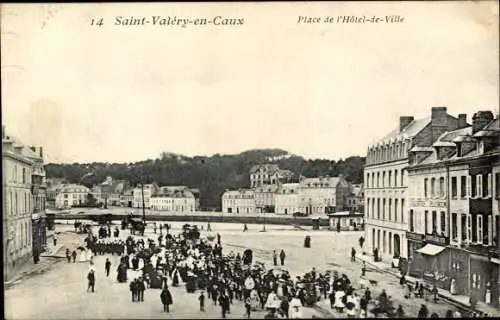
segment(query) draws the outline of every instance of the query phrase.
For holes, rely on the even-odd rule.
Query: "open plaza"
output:
[[[52,255],[62,257],[43,273],[25,277],[7,288],[5,295],[5,317],[9,319],[97,319],[120,318],[128,319],[145,318],[157,319],[164,318],[221,318],[220,307],[207,299],[205,312],[199,311],[198,302],[199,290],[194,293],[188,293],[184,285],[177,287],[169,286],[173,302],[170,313],[164,313],[160,297],[161,289],[146,289],[143,302],[137,303],[130,300],[129,282],[140,275],[141,271],[127,270],[128,282],[120,284],[117,280],[117,270],[120,260],[118,255],[105,254],[95,256],[93,260],[95,264],[95,293],[87,292],[87,275],[89,271],[89,262],[67,263],[65,257],[66,248],[72,251],[84,245],[85,234],[76,234],[72,224],[56,224],[56,231],[58,235],[57,251]],[[349,278],[356,292],[361,296],[365,290],[360,288],[360,284],[362,264],[359,259],[351,261],[351,250],[353,246],[359,253],[363,252],[358,241],[363,232],[346,232],[317,231],[277,225],[266,226],[266,232],[262,232],[262,225],[248,225],[248,231],[244,232],[242,224],[211,224],[211,231],[207,231],[207,225],[198,223],[202,238],[220,235],[224,256],[232,252],[242,254],[245,249],[251,249],[253,253],[253,262],[263,262],[266,269],[273,268],[273,251],[285,250],[286,256],[283,268],[289,271],[292,277],[301,276],[315,268],[319,274],[329,270],[344,274]],[[426,304],[430,313],[436,313],[443,318],[448,310],[457,310],[442,300],[436,303],[418,298],[404,299],[405,290],[399,283],[398,278],[374,268],[367,268],[365,279],[370,285],[372,297],[377,297],[384,288],[396,307],[402,306],[406,315],[416,317],[422,304]],[[301,307],[302,318],[343,318],[347,316],[331,308],[329,299],[321,299],[311,307]],[[231,306],[231,312],[225,317],[237,319],[245,317],[245,308],[243,302],[235,300]],[[158,239],[159,228],[155,234],[151,221],[147,226],[144,238]],[[170,233],[174,234],[181,233],[184,223],[172,222]],[[259,310],[251,313],[251,318],[264,318],[266,310]],[[108,278],[105,271],[106,257],[111,261],[111,272]],[[125,240],[130,234],[129,229],[120,231],[119,238]],[[304,247],[304,239],[307,235],[311,237],[311,248]],[[96,235],[98,226],[94,226],[91,231]],[[49,247],[53,247],[54,243],[49,243]],[[133,235],[137,239],[142,237]]]

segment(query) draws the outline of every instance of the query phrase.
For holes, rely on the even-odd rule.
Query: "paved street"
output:
[[[96,293],[86,293],[88,263],[72,263],[60,262],[53,266],[51,270],[27,279],[13,286],[6,291],[5,306],[6,317],[10,319],[53,319],[72,318],[76,319],[133,318],[220,318],[220,308],[213,306],[208,301],[205,314],[198,311],[197,294],[187,294],[183,287],[177,288],[171,287],[174,303],[171,314],[163,314],[158,289],[148,289],[145,294],[145,302],[131,303],[128,283],[117,283],[116,278],[117,256],[111,256],[112,272],[109,278],[104,277],[104,263],[106,256],[97,256],[95,260],[96,264]],[[242,233],[242,224],[212,224],[213,233],[221,233],[225,254],[231,251],[240,252],[249,247],[254,250],[254,260],[264,262],[268,268],[272,263],[272,250],[285,250],[287,254],[285,265],[293,275],[300,275],[314,267],[321,272],[328,268],[347,274],[355,284],[360,274],[360,264],[350,261],[350,247],[356,244],[361,232],[345,232],[337,233],[324,231],[296,230],[287,226],[267,226],[267,232],[260,232],[262,225],[249,225],[249,232]],[[373,288],[372,292],[376,295],[383,286],[396,302],[396,307],[400,302],[408,315],[416,316],[421,303],[420,299],[405,300],[397,279],[380,273],[370,272],[369,278],[379,281],[378,288]],[[230,318],[242,318],[244,313],[243,305],[238,302],[231,306]],[[447,309],[447,305],[427,303],[431,312],[436,312],[442,317]],[[302,246],[305,234],[312,236],[312,248],[307,249]],[[72,225],[57,225],[57,231],[72,230]],[[176,234],[184,223],[171,223]],[[312,314],[320,316],[319,312],[309,309],[305,311],[310,318]],[[329,310],[329,303],[321,301],[319,305]],[[252,318],[263,317],[263,312],[253,314]],[[136,272],[129,270],[129,280],[135,276]],[[120,237],[127,237],[129,232],[121,232]],[[146,236],[153,236],[152,230],[148,230]],[[344,315],[331,314],[337,318]]]

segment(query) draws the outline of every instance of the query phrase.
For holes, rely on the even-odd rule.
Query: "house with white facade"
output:
[[[299,184],[299,212],[304,213],[308,215],[313,214],[327,214],[329,213],[343,210],[345,206],[347,198],[350,194],[349,185],[343,176],[339,175],[338,177],[328,177],[330,176],[310,178],[302,177],[301,176]]]
[[[196,198],[191,189],[185,186],[162,186],[155,195],[151,196],[149,201],[151,210],[155,211],[178,212],[194,212],[196,209]]]
[[[256,212],[255,194],[253,190],[245,189],[241,189],[237,190],[227,190],[223,193],[222,198],[222,212],[226,213],[247,214],[251,214]]]
[[[88,200],[88,194],[90,193],[90,189],[85,186],[76,184],[66,184],[61,187],[59,192],[56,196],[55,205],[57,209],[66,209],[70,208],[74,206],[83,206],[87,204]]]
[[[156,195],[159,189],[158,185],[154,182],[150,184],[143,184],[145,185],[138,184],[135,189],[134,187],[133,194],[133,207],[136,208],[142,208],[144,202],[144,208],[150,208],[150,198],[155,195]]]
[[[283,214],[287,215],[299,212],[299,202],[300,204],[299,198],[300,198],[299,194],[300,184],[298,183],[285,183],[280,186],[277,191],[275,195],[275,213],[279,214]]]

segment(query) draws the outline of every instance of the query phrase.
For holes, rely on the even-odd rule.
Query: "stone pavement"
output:
[[[58,240],[56,246],[53,245],[52,236],[53,232],[47,235],[47,250],[41,254],[39,262],[35,264],[32,258],[31,258],[17,270],[10,280],[4,282],[4,287],[9,287],[20,282],[25,278],[33,275],[42,273],[49,269],[56,263],[64,260],[61,258],[65,258],[65,250],[68,245],[72,251],[74,245],[81,242],[80,238],[74,234],[57,232]]]
[[[366,262],[367,266],[373,267],[392,275],[398,279],[402,276],[397,268],[393,268],[389,263],[381,261],[377,262],[374,261],[373,256],[365,254],[357,253],[355,258]],[[438,296],[455,304],[460,306],[465,309],[472,310],[471,304],[470,304],[468,296],[456,295],[452,295],[449,291],[439,288],[438,289]],[[475,307],[475,311],[483,314],[500,316],[500,311],[488,305],[483,302],[479,301]],[[430,286],[433,286],[422,279],[420,279],[407,275],[405,277],[408,283],[415,284],[418,280],[419,284],[423,282]]]

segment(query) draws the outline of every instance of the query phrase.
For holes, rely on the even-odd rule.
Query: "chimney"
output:
[[[40,147],[39,150],[39,154],[42,159],[43,159],[43,147]]]
[[[412,116],[401,116],[400,118],[399,131],[402,132],[414,119],[414,117]]]
[[[479,111],[473,115],[472,121],[473,133],[475,133],[482,129],[494,119],[493,113],[490,111]]]
[[[445,107],[432,107],[431,112],[431,125],[432,143],[434,143],[441,135],[447,131],[448,131],[448,121],[447,108]]]
[[[467,114],[458,114],[458,129],[464,128],[468,126],[467,121]]]

